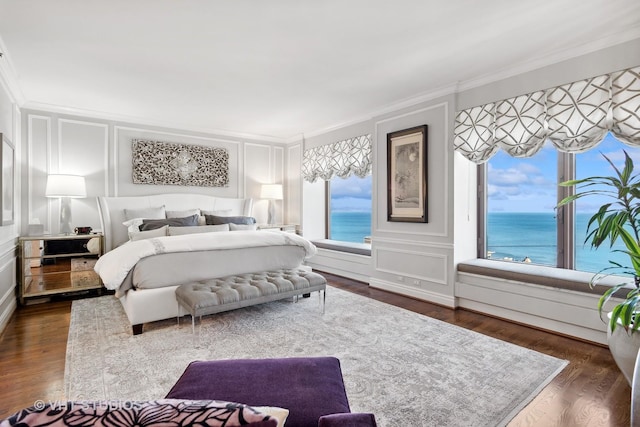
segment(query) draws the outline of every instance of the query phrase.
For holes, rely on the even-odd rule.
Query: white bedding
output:
[[[228,232],[217,232],[160,237],[149,239],[129,242],[110,251],[99,258],[95,266],[95,270],[100,276],[106,288],[116,290],[123,282],[129,273],[141,259],[159,254],[214,250],[249,248],[275,246],[297,246],[303,248],[306,254],[305,259],[315,255],[317,249],[311,242],[295,234],[276,231],[232,231]]]

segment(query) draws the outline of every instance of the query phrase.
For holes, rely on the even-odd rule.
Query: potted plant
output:
[[[565,181],[558,185],[576,188],[576,193],[561,200],[556,207],[561,207],[581,198],[599,196],[607,200],[589,220],[585,242],[595,249],[608,242],[612,252],[621,252],[627,255],[631,266],[624,266],[617,262],[609,260],[609,266],[601,270],[593,276],[589,286],[594,286],[605,277],[613,276],[621,278],[621,282],[607,289],[599,299],[598,310],[602,319],[605,305],[614,295],[623,300],[616,304],[608,315],[608,343],[614,359],[631,385],[634,367],[640,344],[640,315],[636,315],[640,309],[640,174],[634,174],[634,162],[625,150],[625,161],[622,171],[603,153],[603,156],[616,174],[611,176],[595,176],[582,179]],[[619,240],[623,242],[625,249],[613,249],[613,245]]]

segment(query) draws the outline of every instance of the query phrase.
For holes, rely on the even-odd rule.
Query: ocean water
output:
[[[330,220],[331,224],[330,239],[349,242],[364,243],[364,237],[371,235],[371,212],[332,212]]]
[[[494,212],[487,215],[487,248],[492,259],[509,259],[515,261],[522,261],[526,258],[530,259],[532,263],[552,266],[556,266],[556,219],[554,213],[518,213]],[[576,218],[576,269],[581,271],[596,272],[610,265],[608,260],[615,260],[624,266],[629,265],[628,257],[624,254],[612,252],[607,243],[594,251],[589,245],[584,243],[588,221],[592,214],[584,213],[577,213]],[[624,245],[619,241],[612,249],[624,249]]]
[[[529,257],[532,263],[551,266],[556,266],[556,219],[554,213],[516,213],[494,212],[487,215],[487,234],[488,238],[487,247],[492,259],[507,259],[515,261],[522,261]],[[589,272],[596,272],[610,265],[608,260],[614,260],[623,265],[629,265],[628,258],[625,254],[612,252],[607,243],[596,251],[584,243],[588,221],[592,214],[580,213],[576,215],[576,269]],[[371,214],[367,212],[332,212],[330,239],[351,242],[362,243],[365,236],[371,236]],[[619,242],[612,249],[624,249],[624,245]]]

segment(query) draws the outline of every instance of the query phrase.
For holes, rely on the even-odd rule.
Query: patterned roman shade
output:
[[[372,151],[370,135],[363,135],[334,143],[320,146],[304,150],[302,168],[303,178],[307,181],[313,183],[319,178],[325,180],[329,180],[334,176],[338,176],[342,178],[346,178],[353,174],[362,178],[371,173],[372,167]]]
[[[609,131],[628,145],[640,146],[640,66],[629,69],[584,80],[459,111],[456,115],[454,149],[475,163],[487,162],[500,148],[515,157],[530,157],[537,153],[548,138],[560,151],[574,153],[587,151],[597,145]]]

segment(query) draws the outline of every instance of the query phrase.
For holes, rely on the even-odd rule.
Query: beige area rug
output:
[[[321,314],[316,294],[297,303],[281,301],[206,317],[201,321],[199,334],[193,335],[189,316],[178,325],[175,319],[147,324],[143,335],[133,336],[120,303],[112,296],[73,301],[65,374],[66,399],[152,399],[164,397],[189,363],[194,360],[312,356],[334,356],[340,359],[346,388],[352,411],[374,413],[381,427],[410,426],[503,426],[527,404],[566,366],[567,362],[399,308],[337,289],[328,287],[325,315]]]

